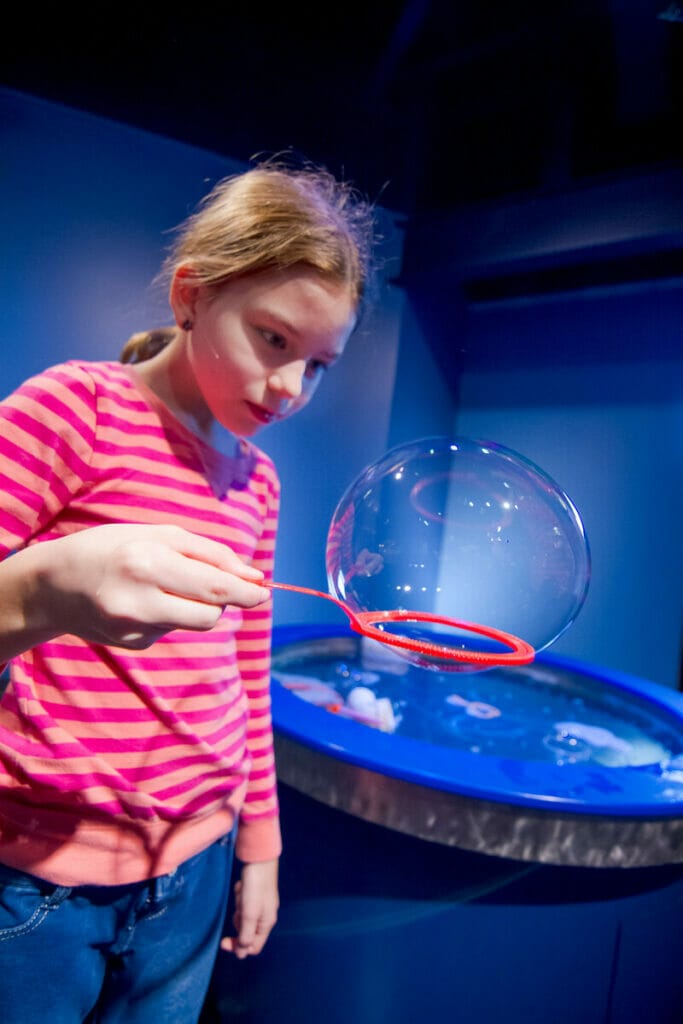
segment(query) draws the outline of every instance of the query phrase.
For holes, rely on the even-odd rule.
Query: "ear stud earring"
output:
[[[182,329],[187,332],[193,330],[193,322],[188,317],[182,324]]]

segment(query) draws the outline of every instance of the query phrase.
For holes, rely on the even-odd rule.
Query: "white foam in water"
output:
[[[633,745],[627,741],[620,738],[606,728],[575,722],[560,722],[555,725],[557,730],[578,738],[597,748],[610,749],[620,753],[627,754],[633,752]]]

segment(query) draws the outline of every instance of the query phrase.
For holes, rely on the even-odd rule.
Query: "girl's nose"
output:
[[[270,375],[268,385],[273,392],[292,400],[300,397],[303,389],[303,382],[306,365],[304,360],[298,360],[279,368]]]

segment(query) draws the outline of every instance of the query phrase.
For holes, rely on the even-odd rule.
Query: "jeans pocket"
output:
[[[0,865],[0,942],[21,937],[35,931],[45,920],[48,915],[59,907],[70,894],[72,890],[68,887],[52,885],[25,873]]]

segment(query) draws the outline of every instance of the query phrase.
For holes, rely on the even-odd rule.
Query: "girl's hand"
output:
[[[278,860],[246,864],[242,866],[241,880],[235,885],[236,907],[233,922],[237,935],[233,937],[226,937],[221,942],[221,949],[234,953],[238,959],[243,959],[250,955],[255,955],[261,952],[276,921],[279,904],[278,885]]]
[[[216,624],[226,604],[250,608],[270,599],[270,592],[259,585],[264,574],[246,564],[227,546],[173,526],[135,525],[124,524],[99,526],[27,549],[39,562],[34,576],[33,603],[30,608],[34,628],[55,636],[68,632],[91,642],[136,649],[145,648],[173,629],[209,630]]]

